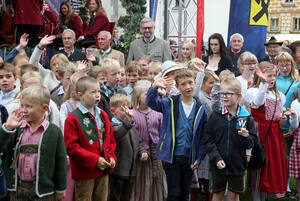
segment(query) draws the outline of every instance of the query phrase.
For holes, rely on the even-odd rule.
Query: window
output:
[[[279,19],[271,19],[271,31],[279,31]]]
[[[294,18],[294,31],[300,31],[300,18]]]
[[[293,0],[284,0],[284,3],[293,3],[295,1]]]

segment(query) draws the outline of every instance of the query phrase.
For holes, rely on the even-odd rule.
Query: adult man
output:
[[[62,53],[68,57],[69,61],[75,62],[78,61],[86,60],[86,56],[79,51],[74,48],[74,45],[76,41],[76,35],[74,31],[70,29],[67,29],[63,31],[62,35],[62,39],[64,48],[63,49],[58,51],[58,53]]]
[[[150,57],[152,61],[157,60],[163,62],[168,60],[172,60],[170,48],[168,43],[165,41],[154,36],[155,27],[154,22],[151,18],[145,18],[141,21],[140,26],[140,31],[143,35],[143,37],[138,39],[137,39],[131,43],[127,61],[127,63],[132,60],[137,60],[141,57],[144,56],[148,56]]]
[[[98,50],[91,53],[100,60],[104,59],[105,58],[111,58],[119,61],[121,66],[123,66],[125,65],[125,61],[124,54],[121,52],[117,50],[112,49],[110,45],[111,45],[112,41],[112,36],[110,32],[106,31],[101,31],[97,36],[98,45],[100,49],[100,51]]]
[[[237,64],[238,60],[240,56],[244,51],[242,49],[244,41],[244,39],[242,35],[238,33],[234,33],[236,34],[231,35],[230,40],[230,46],[231,48],[228,55],[231,57],[233,65],[234,72],[236,75],[236,77],[239,73],[239,70]]]
[[[275,58],[278,54],[279,52],[279,48],[282,44],[284,42],[278,42],[274,36],[272,36],[268,42],[264,44],[266,47],[266,48],[268,55],[266,55],[264,59],[261,61],[267,61],[274,64],[275,62]]]

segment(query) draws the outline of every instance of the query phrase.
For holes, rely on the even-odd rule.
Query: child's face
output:
[[[121,107],[121,105],[120,105],[116,107],[111,107],[111,112],[117,120],[122,121],[123,121],[126,115],[125,116],[125,112]]]
[[[196,83],[193,77],[182,77],[177,80],[176,87],[180,92],[183,97],[192,97],[193,95],[194,90]]]
[[[54,73],[57,79],[59,78],[58,70],[59,66],[59,62],[60,62],[58,58],[56,58],[55,60],[54,58],[52,65],[51,64],[51,69]]]
[[[145,88],[141,94],[139,98],[139,104],[142,105],[146,105],[146,102],[147,92],[150,86],[149,86],[145,87]]]
[[[114,67],[110,69],[109,69],[107,73],[107,82],[111,87],[115,87],[119,82],[120,78],[120,68],[118,67]]]
[[[104,73],[100,73],[102,72],[98,73],[97,78],[97,82],[98,80],[99,84],[103,84],[102,83],[107,81],[106,76],[106,74]]]
[[[123,68],[121,68],[120,74],[119,85],[123,88],[125,88],[127,85],[126,78],[125,69]]]
[[[44,118],[46,110],[47,112],[48,110],[48,104],[42,105],[35,100],[29,97],[23,97],[25,98],[21,98],[20,103],[21,103],[20,112],[21,112],[24,119],[29,123],[34,122],[38,122],[42,119]]]
[[[138,80],[139,76],[138,72],[128,72],[127,75],[126,74],[128,84],[132,85],[131,86],[131,87],[135,86],[135,84]]]
[[[34,84],[41,84],[41,80],[39,78],[35,77],[30,77],[32,78],[29,78],[25,81],[22,83],[22,89],[28,88],[30,86]]]
[[[148,73],[149,78],[154,79],[154,77],[162,70],[159,68],[152,68],[150,69],[149,70],[149,75]]]
[[[70,77],[71,77],[73,73],[71,72],[67,72],[69,71],[65,72],[62,78],[61,77],[61,82],[63,86],[64,90],[66,90],[68,85],[70,81]]]
[[[239,95],[234,92],[234,91],[230,89],[230,87],[225,84],[221,84],[220,89],[220,97],[221,101],[224,106],[229,108],[234,107],[236,107],[238,103],[238,101]]]
[[[253,73],[254,75],[257,64],[255,61],[248,61],[250,62],[245,62],[245,63],[241,65],[243,72],[248,73]]]
[[[291,62],[278,62],[278,67],[280,75],[286,77],[290,76],[292,66]]]
[[[92,107],[97,106],[100,100],[101,96],[100,92],[100,88],[99,83],[87,83],[87,90],[84,92],[83,93],[79,92],[80,100],[81,104],[87,108],[94,108]]]
[[[16,79],[13,74],[13,73],[6,70],[0,70],[0,87],[1,91],[4,91],[2,92],[7,93],[11,91],[15,88],[14,84],[15,84]]]
[[[203,91],[210,95],[212,89],[214,84],[214,80],[213,77],[209,77],[205,82],[203,82],[201,89]]]
[[[15,67],[16,75],[17,78],[20,78],[21,76],[21,66],[29,63],[27,59],[21,59],[16,63]]]
[[[269,86],[268,89],[272,89],[276,83],[277,75],[276,69],[272,69],[274,70],[270,70],[265,72],[266,78],[266,82],[267,82]]]
[[[142,71],[142,75],[145,76],[147,76],[149,71],[149,63],[148,65],[147,61],[143,60],[139,60],[138,63],[141,67]]]

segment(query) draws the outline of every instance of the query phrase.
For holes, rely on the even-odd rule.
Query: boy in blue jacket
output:
[[[168,188],[168,196],[167,201],[187,201],[189,197],[193,169],[196,169],[205,155],[205,153],[201,145],[202,135],[203,129],[207,119],[205,111],[205,105],[203,105],[195,98],[193,96],[195,85],[195,81],[193,71],[186,69],[180,69],[175,75],[176,88],[180,91],[180,95],[177,95],[165,98],[160,98],[157,88],[166,88],[174,81],[167,77],[157,79],[148,90],[146,101],[148,106],[154,110],[163,113],[163,123],[159,141],[156,151],[156,156],[166,163],[165,170],[167,178]]]

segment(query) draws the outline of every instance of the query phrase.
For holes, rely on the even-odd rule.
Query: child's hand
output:
[[[55,201],[58,201],[64,198],[65,197],[65,193],[55,193]]]
[[[140,158],[141,161],[147,161],[148,159],[148,154],[145,152],[143,152]]]
[[[12,111],[8,118],[6,123],[4,124],[6,129],[10,131],[20,126],[22,123],[23,122],[22,117],[23,117],[19,109],[14,109],[16,110]]]
[[[251,156],[247,156],[247,162],[249,163],[251,159]]]
[[[224,161],[223,160],[219,160],[221,161],[218,161],[217,166],[219,169],[224,169],[226,166]]]
[[[158,78],[157,81],[156,79],[152,85],[152,87],[156,89],[161,88],[167,88],[167,84],[165,79],[163,78]]]
[[[257,66],[256,67],[256,75],[264,82],[266,82],[266,76],[264,72]]]
[[[121,106],[121,108],[125,113],[125,115],[129,122],[132,122],[133,120],[133,114],[131,110],[126,106]]]
[[[101,170],[105,170],[106,168],[111,166],[110,163],[107,162],[103,157],[99,157],[96,167],[100,169]]]
[[[248,137],[249,135],[248,130],[244,128],[241,128],[238,132],[238,134],[244,137]]]
[[[191,164],[190,168],[194,170],[194,169],[198,169],[199,165],[198,161],[195,161],[194,164]]]
[[[87,60],[92,62],[96,61],[96,57],[90,53],[87,53],[86,56]]]
[[[296,112],[290,108],[287,109],[289,110],[283,113],[287,116],[291,115],[292,116],[296,114]]]
[[[78,61],[77,64],[77,71],[80,72],[86,72],[87,67],[88,63],[88,61],[84,60],[80,61]]]
[[[202,65],[196,64],[193,65],[195,66],[193,66],[196,71],[198,72],[202,72],[203,73],[204,72],[204,68],[206,68]]]
[[[216,74],[215,72],[211,71],[209,71],[209,73],[213,78],[216,83],[220,83],[220,79],[219,78]]]
[[[116,162],[115,162],[114,158],[110,158],[110,162],[109,165],[110,163],[110,168],[114,168],[116,166]]]
[[[284,124],[285,124],[287,120],[287,115],[286,117],[285,112],[283,112],[280,118],[280,122],[279,123],[281,128]]]

